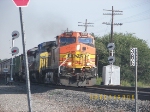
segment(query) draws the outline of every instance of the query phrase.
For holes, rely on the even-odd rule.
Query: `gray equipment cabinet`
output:
[[[120,85],[120,67],[119,66],[111,65],[106,65],[108,66],[104,66],[103,69],[102,76],[103,84],[106,85]]]

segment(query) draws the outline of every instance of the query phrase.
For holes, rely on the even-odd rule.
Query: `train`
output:
[[[61,34],[56,36],[54,41],[49,41],[41,43],[35,47],[31,49],[27,50],[27,56],[29,72],[29,76],[30,82],[52,84],[70,86],[92,86],[96,84],[97,71],[96,60],[96,55],[95,38],[90,34],[86,32],[74,31],[69,31],[61,33]],[[14,57],[13,60],[13,77],[14,81],[26,81],[26,77],[24,59],[25,59],[23,54]],[[0,75],[5,75],[10,76],[11,70],[11,66],[12,58],[5,60],[0,63]],[[8,68],[8,72],[4,74],[4,68]]]

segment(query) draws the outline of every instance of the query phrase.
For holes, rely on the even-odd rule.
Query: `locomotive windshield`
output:
[[[86,37],[79,37],[78,39],[79,43],[87,44],[91,46],[95,46],[93,44],[93,39],[88,37],[84,38]]]
[[[62,46],[74,43],[76,42],[76,38],[74,37],[61,37],[60,40],[60,46]]]

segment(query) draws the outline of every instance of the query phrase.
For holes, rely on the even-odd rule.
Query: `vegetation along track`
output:
[[[111,86],[100,86],[84,87],[79,87],[65,86],[55,85],[45,84],[31,83],[31,87],[33,85],[42,86],[40,87],[44,86],[55,89],[61,89],[72,90],[77,91],[88,92],[94,94],[102,94],[103,96],[106,95],[110,96],[110,94],[113,98],[114,96],[118,97],[118,96],[120,97],[129,96],[127,97],[133,100],[135,97],[135,93],[134,89],[133,89],[130,87],[121,87],[121,86],[117,88],[117,85],[116,88]],[[143,89],[145,88],[142,89],[142,88],[138,90],[138,99],[141,100],[149,100],[150,102],[150,93],[149,90],[148,92],[149,88],[145,89],[147,88]],[[15,82],[16,84],[21,82]]]

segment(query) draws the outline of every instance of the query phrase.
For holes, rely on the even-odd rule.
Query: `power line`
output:
[[[141,20],[137,20],[137,21],[129,21],[129,22],[125,22],[125,25],[126,23],[133,23],[134,22],[144,21],[144,20],[147,20],[150,19],[150,17],[149,18],[141,19]],[[107,26],[106,30],[105,29],[103,29],[103,32],[106,32],[108,27],[109,27]],[[98,31],[93,33],[97,33]],[[102,30],[101,30],[102,31]],[[105,31],[104,31],[105,30]],[[100,31],[99,32],[100,32]]]
[[[102,32],[106,32],[108,27],[107,25],[106,28],[102,28],[92,32],[95,32],[93,33]]]
[[[130,9],[136,7],[143,5],[147,3],[150,3],[150,1],[148,0],[145,2],[143,2],[143,1],[139,3],[135,4],[131,6],[126,7],[121,9],[122,10]]]
[[[120,10],[126,10],[140,6],[141,6],[145,4],[150,3],[150,1],[148,0],[144,2],[143,1],[139,3],[125,7]],[[104,18],[96,19],[92,22],[96,22],[101,20],[107,17],[102,17]]]
[[[136,17],[136,16],[144,14],[150,11],[150,9],[147,10],[143,12],[141,12],[137,14],[127,17],[122,19],[116,20],[117,21],[124,20],[132,17]]]
[[[142,21],[150,19],[150,17],[148,18],[143,19],[143,18],[139,20],[135,21],[123,22],[126,23],[131,23],[135,22]]]
[[[94,20],[94,22],[95,22],[105,19],[107,17],[102,17],[102,18]]]
[[[108,27],[107,25],[105,32],[106,33]],[[111,23],[111,18],[110,21]]]
[[[93,25],[87,25],[90,24],[95,24],[93,23],[87,23],[87,19],[86,18],[85,23],[81,22],[77,22],[79,23],[83,23],[85,25],[77,25],[80,26],[84,26],[85,28],[85,32],[87,32],[87,27],[93,27]]]

